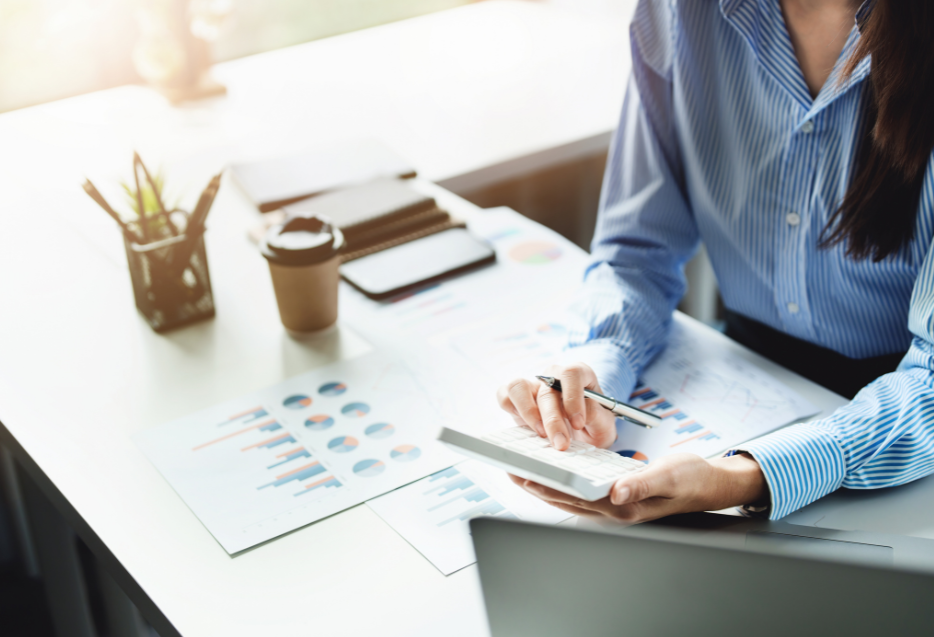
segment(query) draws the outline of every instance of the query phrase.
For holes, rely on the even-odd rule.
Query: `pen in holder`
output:
[[[182,235],[142,245],[130,240],[124,235],[124,240],[137,308],[155,332],[162,332],[214,316],[215,312],[202,230],[195,236]]]
[[[153,179],[139,157],[134,154],[134,188],[124,186],[138,219],[127,222],[107,203],[89,180],[84,183],[84,190],[121,226],[137,308],[154,331],[162,332],[214,316],[215,311],[204,241],[204,223],[219,187],[221,174],[215,175],[202,193],[194,210],[190,214],[178,208],[167,210],[162,200],[162,184],[160,175]],[[148,187],[141,188],[139,174],[141,168]]]

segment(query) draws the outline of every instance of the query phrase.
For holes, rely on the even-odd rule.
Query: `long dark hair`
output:
[[[869,12],[860,24],[861,37],[845,68],[844,77],[849,77],[863,59],[871,54],[871,68],[866,88],[862,134],[848,191],[822,233],[821,246],[826,247],[845,243],[847,256],[857,259],[872,258],[876,263],[897,252],[912,241],[925,170],[934,147],[934,0],[874,0]]]

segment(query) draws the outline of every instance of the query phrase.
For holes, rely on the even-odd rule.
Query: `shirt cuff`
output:
[[[636,374],[618,347],[608,343],[591,342],[578,346],[570,347],[564,350],[562,360],[564,364],[583,362],[593,369],[604,394],[620,401],[628,401],[636,383]]]
[[[845,473],[845,463],[843,451],[830,433],[807,423],[789,427],[741,445],[735,451],[748,453],[757,461],[765,477],[769,489],[771,507],[768,519],[779,519],[839,488],[843,481]]]

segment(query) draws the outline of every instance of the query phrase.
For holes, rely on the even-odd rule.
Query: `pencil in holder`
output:
[[[215,309],[202,230],[196,236],[184,235],[167,238],[159,241],[143,244],[132,241],[125,235],[124,240],[137,308],[154,331],[160,333],[215,316]]]

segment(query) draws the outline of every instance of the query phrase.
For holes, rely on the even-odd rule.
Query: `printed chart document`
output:
[[[437,427],[434,411],[426,407],[423,394],[401,366],[373,353],[317,369],[273,386],[138,434],[135,442],[228,553],[235,553],[380,495],[449,466],[461,459],[436,441]]]
[[[367,505],[444,574],[448,575],[469,565],[476,561],[468,525],[470,519],[483,516],[517,519],[547,524],[556,524],[572,516],[535,498],[513,483],[503,471],[480,462],[469,460],[434,474],[410,485],[369,501]]]
[[[721,334],[676,312],[668,345],[663,353],[646,369],[628,403],[662,416],[662,425],[648,430],[618,419],[618,439],[612,450],[645,462],[675,452],[688,452],[708,457],[821,411],[794,391],[764,371],[725,350]],[[529,377],[559,358],[566,339],[566,329],[561,312],[553,312],[465,333],[451,340],[451,345],[476,372],[495,379],[491,386],[517,376]]]
[[[369,341],[381,349],[398,343],[400,338],[417,338],[424,344],[424,340],[456,329],[488,323],[511,313],[554,303],[555,293],[570,292],[579,287],[589,255],[560,235],[507,208],[484,210],[469,226],[471,233],[489,242],[496,252],[497,262],[465,275],[457,276],[381,301],[371,300],[345,283],[341,284],[340,297],[342,318]]]
[[[679,315],[674,322],[667,348],[645,371],[630,400],[634,405],[663,417],[662,424],[650,431],[617,421],[620,436],[613,450],[637,459],[648,459],[683,451],[709,457],[798,420],[817,414],[820,410],[784,384],[754,365],[725,351],[720,343],[725,337],[705,326]]]

